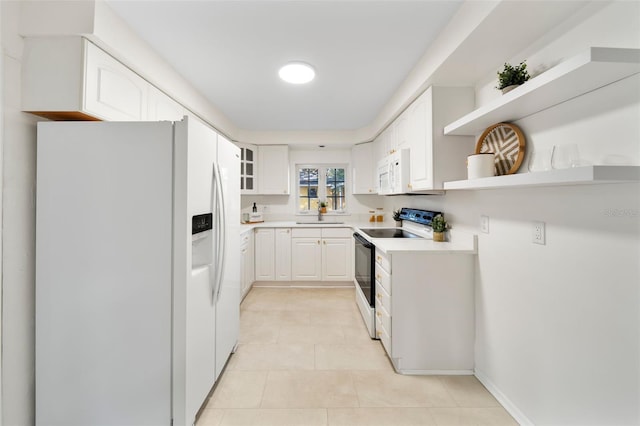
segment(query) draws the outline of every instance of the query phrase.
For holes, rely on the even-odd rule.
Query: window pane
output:
[[[345,197],[345,169],[341,168],[328,168],[326,171],[326,190],[328,206],[329,210],[342,210],[346,208]]]
[[[299,210],[310,210],[317,209],[318,185],[318,181],[319,169],[315,168],[301,168],[299,171]]]
[[[246,166],[246,175],[251,176],[253,176],[253,164],[251,163],[247,163]]]
[[[253,150],[249,149],[246,149],[246,151],[245,156],[247,161],[253,161]]]

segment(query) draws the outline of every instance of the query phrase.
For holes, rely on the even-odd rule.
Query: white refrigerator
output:
[[[193,425],[197,415],[236,344],[239,326],[240,280],[239,255],[239,148],[198,121],[186,118],[179,122],[52,122],[38,123],[36,239],[36,425]]]

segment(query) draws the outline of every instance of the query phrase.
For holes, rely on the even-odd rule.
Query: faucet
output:
[[[323,221],[323,217],[321,211],[321,207],[318,207],[318,221]]]

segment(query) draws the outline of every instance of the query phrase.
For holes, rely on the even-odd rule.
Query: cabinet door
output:
[[[240,188],[241,194],[257,194],[257,163],[258,159],[257,146],[249,144],[237,144],[241,151],[241,173]]]
[[[351,157],[352,178],[353,186],[353,194],[375,194],[375,170],[374,155],[373,151],[374,145],[372,142],[356,145],[352,148]]]
[[[352,242],[352,238],[331,238],[322,240],[322,279],[325,281],[351,281],[353,278],[353,264],[352,259],[353,253]]]
[[[432,88],[429,88],[426,92],[417,99],[407,110],[408,117],[408,127],[410,155],[410,172],[412,189],[433,189],[433,168],[432,145],[431,134],[432,136]]]
[[[160,90],[152,86],[149,87],[148,109],[147,120],[152,121],[178,121],[182,120],[186,112],[182,106]]]
[[[392,152],[394,152],[409,146],[409,117],[407,111],[405,111],[393,122],[393,134],[392,132],[393,141]]]
[[[143,79],[121,63],[102,50],[90,43],[85,43],[85,79],[84,110],[91,115],[110,121],[137,121],[146,120],[149,84]]]
[[[275,236],[275,281],[287,281],[291,280],[291,230],[288,228],[283,228],[281,229],[276,229]]]
[[[321,238],[292,238],[292,279],[302,281],[307,280],[316,281],[320,281],[322,277],[321,267],[322,263]]]
[[[262,194],[283,195],[288,195],[290,192],[290,179],[289,168],[288,145],[266,145],[258,147],[258,161],[259,165],[258,176],[258,193]]]
[[[268,229],[257,229],[255,235],[255,281],[273,281],[275,278],[275,255],[274,251],[275,245],[275,236],[274,229]]]

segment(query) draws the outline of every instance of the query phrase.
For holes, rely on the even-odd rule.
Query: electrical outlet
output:
[[[533,222],[532,235],[532,242],[536,244],[546,245],[545,244],[545,223],[543,222]]]
[[[489,217],[485,215],[481,215],[480,220],[480,228],[481,232],[489,234]]]

